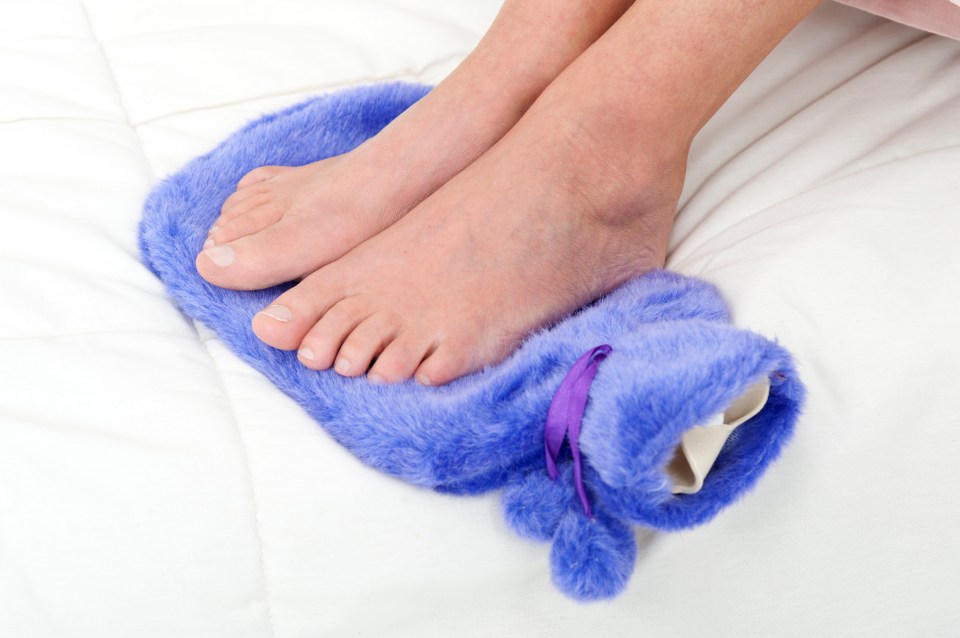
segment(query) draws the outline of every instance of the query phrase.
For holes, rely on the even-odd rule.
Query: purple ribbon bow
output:
[[[575,487],[585,514],[592,519],[592,513],[582,478],[582,463],[578,442],[581,425],[592,381],[596,374],[599,364],[613,350],[610,345],[605,344],[596,347],[582,355],[573,366],[564,379],[553,398],[548,411],[545,428],[545,442],[547,471],[552,480],[556,480],[559,474],[557,464],[558,456],[565,437],[569,437],[570,447],[574,464],[574,479]]]

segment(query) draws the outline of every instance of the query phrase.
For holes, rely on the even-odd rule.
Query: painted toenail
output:
[[[208,238],[204,243],[203,245],[203,249],[207,249],[211,248],[215,246],[215,242],[212,238]]]
[[[289,309],[281,305],[274,304],[266,308],[259,313],[267,316],[273,319],[284,323],[289,322],[292,318],[292,314]],[[305,348],[305,350],[309,350],[309,348]]]
[[[425,374],[421,373],[416,376],[417,382],[425,386],[431,386],[432,383],[429,377]]]
[[[350,368],[350,362],[346,359],[341,357],[336,360],[334,368],[340,374],[345,374],[349,372]]]
[[[232,248],[228,246],[215,246],[204,251],[210,260],[216,265],[220,267],[225,267],[230,265],[234,262],[235,254]]]
[[[385,378],[380,375],[376,373],[371,373],[367,375],[368,381],[372,384],[378,385],[387,383],[386,382]]]
[[[303,359],[311,361],[315,360],[315,353],[311,348],[307,347],[302,347],[298,352],[299,357]]]

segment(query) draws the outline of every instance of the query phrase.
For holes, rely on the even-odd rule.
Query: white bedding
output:
[[[776,338],[794,352],[811,397],[793,442],[756,489],[705,527],[675,535],[639,531],[640,555],[630,588],[614,602],[583,606],[565,600],[549,583],[547,547],[524,542],[505,529],[495,495],[461,499],[418,490],[362,466],[289,400],[179,313],[138,258],[135,235],[141,203],[152,184],[256,115],[330,89],[383,80],[439,81],[472,48],[498,9],[496,0],[244,0],[3,0],[0,4],[0,546],[0,637],[587,636],[951,636],[960,630],[960,465],[960,339],[956,317],[960,307],[960,43],[925,34],[828,2],[795,31],[740,89],[695,141],[668,267],[715,282],[731,303],[736,323]]]

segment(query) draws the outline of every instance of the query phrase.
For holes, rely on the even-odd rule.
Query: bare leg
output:
[[[351,377],[368,371],[371,381],[399,381],[414,375],[423,384],[441,384],[507,357],[530,332],[556,320],[634,276],[663,265],[690,143],[695,134],[771,49],[817,4],[817,0],[638,0],[623,17],[551,84],[516,126],[491,149],[390,228],[303,280],[253,320],[256,335],[276,348],[300,349],[300,361],[313,369],[334,368]]]
[[[251,172],[240,181],[236,192],[227,199],[196,265],[200,274],[211,283],[230,288],[255,289],[301,277],[341,256],[358,244],[387,227],[472,162],[503,136],[517,121],[550,82],[625,12],[630,0],[509,0],[475,51],[444,82],[374,138],[349,154],[301,167],[264,167]]]

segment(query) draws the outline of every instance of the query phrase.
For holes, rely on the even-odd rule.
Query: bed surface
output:
[[[707,526],[674,535],[638,531],[639,557],[631,585],[614,602],[582,606],[563,598],[549,583],[548,547],[519,540],[503,524],[497,494],[464,499],[419,490],[363,467],[287,398],[176,309],[137,255],[136,230],[143,199],[153,184],[257,115],[342,87],[385,80],[439,81],[472,48],[499,8],[494,0],[313,1],[41,0],[0,4],[0,426],[0,636],[217,636],[271,638],[302,636],[947,636],[960,624],[959,466],[960,284],[960,44],[827,2],[773,53],[696,139],[667,267],[716,283],[732,307],[735,323],[776,339],[793,352],[810,397],[793,442],[754,490]]]

